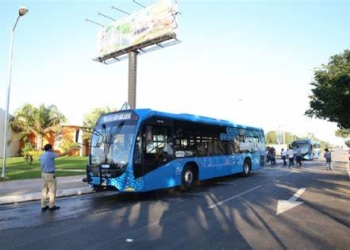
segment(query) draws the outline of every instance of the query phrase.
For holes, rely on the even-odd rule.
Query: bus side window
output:
[[[135,147],[134,152],[134,164],[138,164],[141,163],[142,156],[141,143],[141,133],[139,133],[136,139]]]
[[[168,137],[165,142],[165,145],[163,151],[165,155],[166,153],[166,157],[171,156],[173,156],[174,152],[174,147],[173,138]],[[170,134],[167,135],[170,136]]]
[[[152,126],[146,126],[146,133],[145,138],[146,136],[145,140],[146,146],[146,153],[155,153],[155,145],[153,139],[153,137]]]
[[[200,156],[207,156],[207,149],[205,144],[203,143],[201,144],[199,144],[197,148],[197,155]]]
[[[208,156],[213,156],[215,152],[215,148],[213,142],[208,142],[208,149],[207,153],[208,151]]]

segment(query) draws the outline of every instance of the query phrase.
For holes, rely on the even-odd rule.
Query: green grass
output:
[[[25,162],[23,157],[12,157],[6,159],[6,165],[5,172],[6,180],[21,180],[26,179],[41,178],[41,168],[40,163],[38,158],[34,158],[31,165]],[[86,167],[88,161],[88,157],[60,157],[55,160],[56,166],[56,176],[60,177],[65,176],[84,175]],[[2,174],[3,159],[0,159],[1,172]],[[0,181],[4,181],[4,179],[0,177]]]

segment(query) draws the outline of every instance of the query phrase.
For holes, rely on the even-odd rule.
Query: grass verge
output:
[[[34,158],[32,164],[30,165],[26,163],[23,157],[12,157],[6,159],[5,178],[0,177],[0,181],[6,181],[28,179],[41,178],[41,168],[40,163],[38,158]],[[56,176],[58,177],[80,175],[84,175],[86,167],[88,161],[88,157],[83,157],[78,156],[74,157],[60,157],[55,160],[56,166]],[[3,167],[3,159],[0,159],[1,172]]]

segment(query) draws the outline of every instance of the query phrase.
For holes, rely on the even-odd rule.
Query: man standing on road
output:
[[[296,157],[297,167],[295,168],[301,168],[302,164],[302,156],[301,149],[298,145],[297,147],[296,152]]]
[[[289,147],[287,154],[288,155],[289,163],[288,168],[291,169],[292,169],[292,168],[294,165],[294,152],[292,148],[293,147]]]
[[[44,149],[45,153],[40,156],[40,160],[42,175],[43,184],[42,188],[41,209],[43,211],[49,210],[50,211],[55,211],[61,207],[55,205],[56,191],[57,181],[55,177],[55,164],[54,159],[68,154],[77,148],[74,147],[67,151],[61,154],[58,154],[53,151],[51,144],[45,144]],[[47,194],[49,194],[49,205],[46,205]]]
[[[333,170],[332,162],[331,157],[331,153],[328,149],[327,147],[325,150],[324,156],[326,160],[327,171],[328,170]]]
[[[281,157],[283,161],[283,166],[286,166],[287,164],[286,160],[287,156],[287,152],[283,149],[285,148],[282,148],[281,153]]]

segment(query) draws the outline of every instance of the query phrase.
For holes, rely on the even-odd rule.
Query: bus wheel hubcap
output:
[[[246,164],[244,166],[245,173],[248,174],[249,172],[249,166],[250,165]]]
[[[193,175],[191,171],[186,171],[184,177],[185,182],[187,185],[191,185],[193,180]]]

